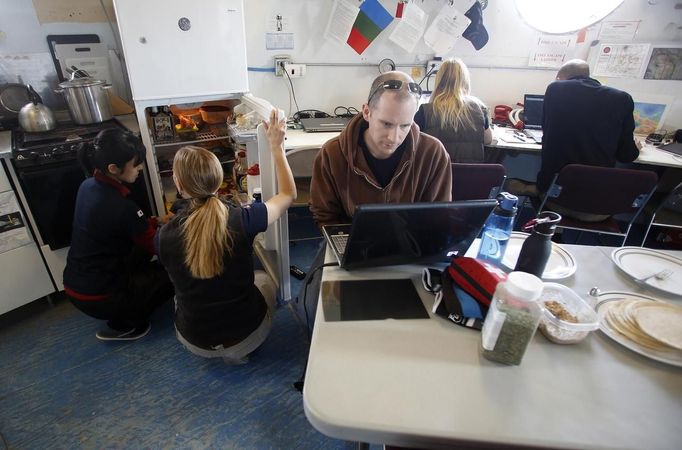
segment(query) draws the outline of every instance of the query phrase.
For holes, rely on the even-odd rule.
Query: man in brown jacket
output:
[[[339,136],[325,143],[315,159],[312,179],[310,208],[319,226],[350,222],[357,205],[365,203],[385,203],[451,201],[451,179],[450,157],[439,140],[420,132],[419,127],[413,123],[421,90],[407,74],[395,71],[381,75],[372,83],[367,103],[362,106],[362,115],[355,116]]]

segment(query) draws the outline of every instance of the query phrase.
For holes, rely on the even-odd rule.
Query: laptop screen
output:
[[[538,130],[542,129],[542,121],[543,109],[544,95],[525,94],[524,97],[524,110],[523,112],[525,128]]]
[[[387,204],[369,204],[361,205],[356,209],[342,264],[345,269],[391,265],[442,262],[448,261],[451,256],[464,254],[479,233],[487,218],[497,203],[495,200],[477,200],[473,201]]]

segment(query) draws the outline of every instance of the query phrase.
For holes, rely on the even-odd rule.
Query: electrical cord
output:
[[[287,70],[286,70],[284,62],[280,62],[280,67],[281,67],[284,74],[286,75],[290,85],[295,105],[297,110],[296,115],[300,111],[295,94],[295,90],[290,76],[289,75]]]
[[[309,286],[314,278],[315,273],[325,267],[338,266],[338,262],[333,263],[325,263],[318,266],[308,272],[308,278],[304,286],[303,297],[303,304],[306,322],[305,324],[306,328],[306,332],[309,343],[311,342],[311,335],[308,311],[307,306],[307,290]],[[300,379],[293,383],[295,389],[302,393],[304,385],[305,375],[307,370],[308,358],[306,359]]]
[[[435,64],[432,64],[431,67],[420,81],[418,84],[420,87],[424,80],[427,80],[427,91],[428,89],[428,79],[432,74],[435,69]]]
[[[315,273],[325,267],[338,266],[338,261],[333,263],[325,263],[318,266],[308,273],[308,278],[304,286],[303,297],[303,306],[305,315],[306,329],[308,341],[311,342],[310,321],[308,313],[307,304],[307,291],[308,287],[312,282],[314,278]]]
[[[359,112],[355,107],[353,107],[337,106],[334,110],[334,116],[337,117],[352,117],[360,113]],[[338,111],[341,110],[346,112],[339,113]]]
[[[323,111],[314,109],[304,109],[306,110],[301,110],[292,116],[294,120],[298,121],[302,118],[325,118],[332,117],[327,113]]]

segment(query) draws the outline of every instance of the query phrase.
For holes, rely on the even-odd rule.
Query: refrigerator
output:
[[[172,195],[172,177],[167,163],[180,146],[194,144],[200,145],[228,138],[229,134],[212,130],[198,132],[195,138],[180,140],[176,138],[166,141],[156,139],[151,126],[150,116],[152,108],[179,105],[194,107],[203,103],[237,99],[249,91],[248,83],[243,0],[202,0],[198,2],[175,0],[113,0],[116,18],[141,137],[147,149],[146,166],[148,188],[153,198],[154,209],[158,215],[165,214],[169,205],[167,197]],[[288,222],[285,214],[280,220],[270,226],[266,232],[256,238],[254,251],[278,286],[280,302],[291,300],[289,267]],[[248,164],[260,163],[261,176],[249,183],[248,189],[251,194],[256,182],[261,186],[263,202],[276,194],[276,181],[272,159],[262,125],[252,133],[236,136],[237,142],[246,148]]]

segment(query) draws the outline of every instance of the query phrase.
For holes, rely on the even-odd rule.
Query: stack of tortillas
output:
[[[650,300],[636,299],[625,299],[607,302],[601,306],[607,309],[602,317],[611,328],[635,343],[650,349],[660,351],[682,352],[682,307],[675,306],[668,303]]]

